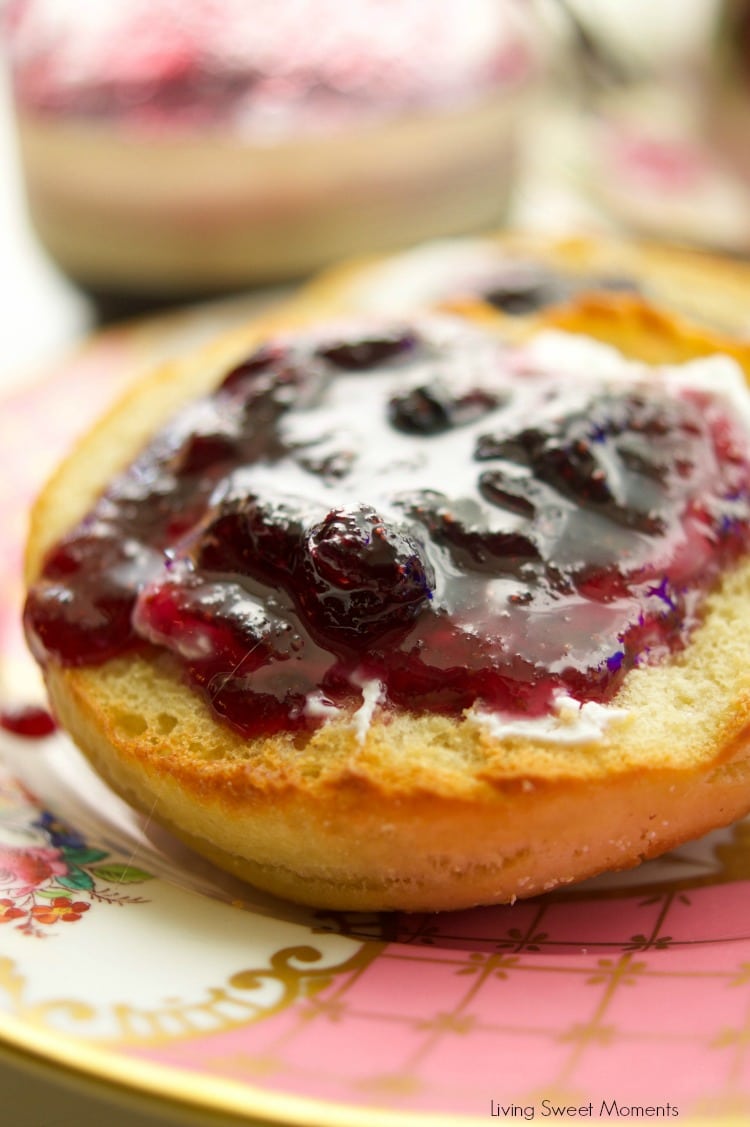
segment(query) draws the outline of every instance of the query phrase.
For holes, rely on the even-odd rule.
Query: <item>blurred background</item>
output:
[[[4,56],[0,94],[0,236],[4,249],[1,377],[6,382],[27,379],[100,321],[224,293],[266,294],[342,257],[392,249],[425,239],[512,225],[535,229],[627,232],[744,255],[750,252],[750,145],[744,127],[750,68],[750,20],[744,0],[628,0],[396,0],[193,0],[104,0],[85,6],[75,0],[7,0],[2,9]]]

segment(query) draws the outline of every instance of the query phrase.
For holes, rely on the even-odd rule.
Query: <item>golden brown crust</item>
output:
[[[660,741],[652,744],[653,762],[618,763],[617,748],[577,772],[573,756],[553,774],[545,774],[540,761],[521,772],[493,768],[492,755],[432,780],[419,733],[432,725],[409,722],[389,750],[416,755],[421,779],[394,778],[393,758],[379,763],[376,752],[386,733],[376,727],[363,750],[352,738],[347,755],[317,767],[287,764],[269,748],[247,748],[245,757],[203,758],[197,724],[190,737],[195,746],[160,747],[148,727],[137,738],[123,733],[123,717],[106,713],[100,688],[85,675],[56,672],[49,678],[52,697],[61,718],[97,768],[124,797],[164,823],[201,852],[263,888],[313,905],[339,908],[432,910],[514,899],[609,869],[627,867],[747,812],[750,785],[750,688],[737,715],[725,718],[724,739],[707,748],[701,738],[691,742],[688,725],[675,725],[671,737],[688,741],[665,756]],[[323,756],[332,749],[330,735],[321,748]],[[516,746],[517,756],[535,749]],[[294,758],[291,741],[284,752]]]
[[[611,708],[620,710],[597,740],[553,744],[523,736],[500,739],[471,715],[462,720],[400,712],[376,716],[362,736],[345,715],[308,736],[246,740],[216,722],[205,704],[182,683],[170,662],[154,653],[84,669],[47,668],[50,695],[61,722],[114,789],[208,856],[267,890],[320,906],[359,909],[439,909],[510,900],[609,869],[626,867],[744,814],[750,807],[750,561],[744,560],[709,599],[705,620],[686,650],[668,662],[629,673]],[[266,326],[254,326],[187,365],[166,369],[137,388],[88,436],[48,486],[34,509],[27,561],[28,579],[34,580],[47,546],[81,515],[95,492],[179,402],[210,385],[239,353],[262,336]],[[750,349],[658,312],[632,297],[584,300],[549,315],[546,322],[622,345],[630,355],[673,362],[727,350],[750,372]],[[313,315],[314,303],[294,311],[296,324]]]
[[[728,338],[711,329],[697,326],[679,314],[669,314],[638,298],[624,295],[613,301],[600,295],[583,295],[577,302],[551,309],[545,317],[545,324],[567,332],[584,334],[607,342],[626,355],[653,365],[674,363],[676,355],[683,362],[720,353],[732,356],[750,378],[750,344]]]

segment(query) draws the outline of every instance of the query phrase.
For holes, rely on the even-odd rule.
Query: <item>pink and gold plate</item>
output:
[[[230,1120],[316,1125],[475,1124],[507,1120],[660,1119],[684,1122],[750,1122],[750,826],[741,822],[641,868],[513,906],[431,915],[370,915],[306,911],[275,900],[218,873],[109,793],[61,734],[31,740],[3,733],[0,756],[0,1042],[5,1048],[124,1092],[167,1101],[175,1114],[216,1113]],[[21,553],[29,500],[70,441],[150,357],[204,331],[189,323],[130,327],[101,334],[42,383],[4,400],[0,421],[6,472],[0,476],[0,618],[2,701],[4,706],[38,701],[41,690],[18,629]]]

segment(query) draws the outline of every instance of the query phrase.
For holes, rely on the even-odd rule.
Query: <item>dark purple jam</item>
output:
[[[32,705],[22,705],[20,706],[10,706],[0,710],[0,728],[14,735],[30,739],[41,739],[53,733],[56,729],[55,721],[48,711],[40,706]]]
[[[379,682],[380,705],[457,715],[472,705],[512,716],[545,714],[559,691],[583,700],[609,700],[633,666],[661,659],[684,645],[719,574],[747,550],[750,537],[750,472],[747,434],[728,401],[658,371],[605,380],[591,371],[601,355],[585,348],[575,378],[532,346],[512,351],[492,336],[447,319],[425,319],[419,326],[320,339],[281,339],[258,350],[228,374],[215,393],[184,408],[105,492],[86,518],[51,550],[24,614],[30,643],[40,661],[88,666],[128,652],[162,652],[227,723],[248,736],[314,728],[337,708],[359,708],[366,682]]]

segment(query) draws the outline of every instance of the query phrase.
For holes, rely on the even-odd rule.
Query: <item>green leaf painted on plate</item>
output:
[[[88,873],[76,868],[71,868],[66,876],[57,877],[57,884],[65,888],[76,890],[94,890],[94,882]]]
[[[35,889],[35,895],[43,898],[52,900],[62,897],[72,899],[72,893],[60,887],[56,887],[49,889]]]
[[[152,879],[152,874],[147,873],[127,863],[112,863],[108,865],[94,867],[91,873],[99,879],[113,883],[125,884],[130,883],[138,883]]]

